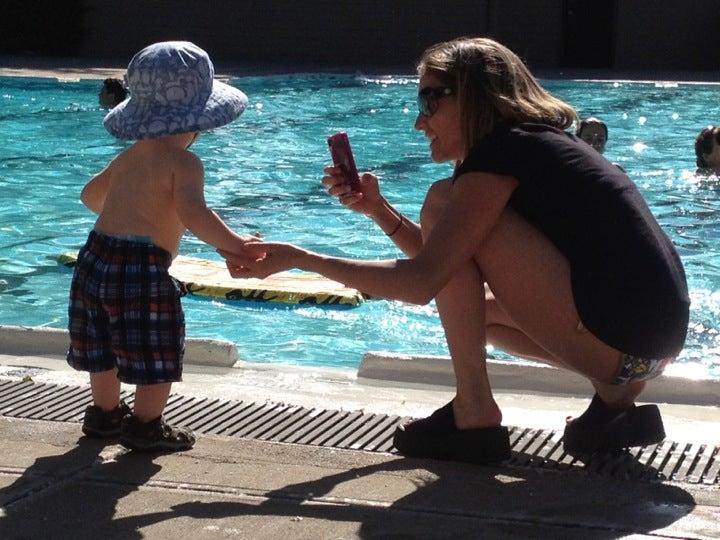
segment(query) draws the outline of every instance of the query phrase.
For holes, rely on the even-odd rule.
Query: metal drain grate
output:
[[[325,410],[282,404],[202,399],[174,394],[169,399],[165,414],[167,420],[193,429],[196,433],[376,452],[395,452],[391,438],[398,423],[408,421],[407,417],[348,411]],[[552,470],[582,469],[597,474],[619,478],[647,480],[661,480],[710,485],[720,483],[720,447],[698,444],[686,444],[669,441],[613,455],[596,455],[583,462],[564,453],[560,433],[556,431],[513,427],[510,435],[513,454],[508,466]],[[91,388],[0,380],[0,414],[11,417],[66,422],[80,422],[86,406],[91,403]],[[127,402],[132,403],[132,395],[123,395]]]

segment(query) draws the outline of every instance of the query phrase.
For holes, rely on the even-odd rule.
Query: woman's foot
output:
[[[641,446],[661,442],[665,437],[664,427],[658,407],[654,405],[636,406],[633,402],[628,406],[625,402],[619,407],[609,405],[603,401],[599,395],[595,394],[587,410],[580,417],[567,419],[563,440],[565,452],[572,455],[586,455],[604,451],[616,451],[628,447]]]
[[[456,425],[452,401],[426,418],[398,426],[394,436],[394,445],[404,456],[413,457],[442,459],[480,464],[487,464],[500,462],[510,458],[509,434],[506,428],[498,425],[479,428],[459,429]]]
[[[451,401],[453,412],[455,425],[459,430],[482,428],[499,426],[502,422],[502,413],[496,402],[492,399],[482,407],[478,407],[476,401],[469,402],[458,396]]]
[[[645,388],[647,383],[644,381],[637,381],[622,385],[598,383],[594,381],[593,384],[597,394],[605,404],[614,409],[626,409],[631,407]]]

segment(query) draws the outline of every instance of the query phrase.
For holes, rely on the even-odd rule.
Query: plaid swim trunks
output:
[[[181,381],[185,334],[185,321],[180,299],[184,292],[181,284],[167,273],[173,257],[167,251],[152,244],[149,238],[113,236],[91,231],[85,245],[79,253],[71,286],[69,306],[69,326],[71,342],[67,357],[68,364],[76,369],[93,373],[118,368],[118,379],[125,383],[145,385]]]

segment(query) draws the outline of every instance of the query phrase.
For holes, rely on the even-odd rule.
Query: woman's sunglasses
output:
[[[439,100],[446,96],[450,96],[454,94],[454,89],[450,87],[425,87],[418,92],[417,101],[419,111],[423,116],[428,117],[432,116],[439,108]]]

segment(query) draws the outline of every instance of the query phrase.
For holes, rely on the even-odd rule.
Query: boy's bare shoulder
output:
[[[170,165],[175,172],[180,172],[193,175],[198,175],[202,176],[204,173],[204,167],[200,158],[192,152],[186,149],[178,148],[174,148],[169,150],[167,157]]]

